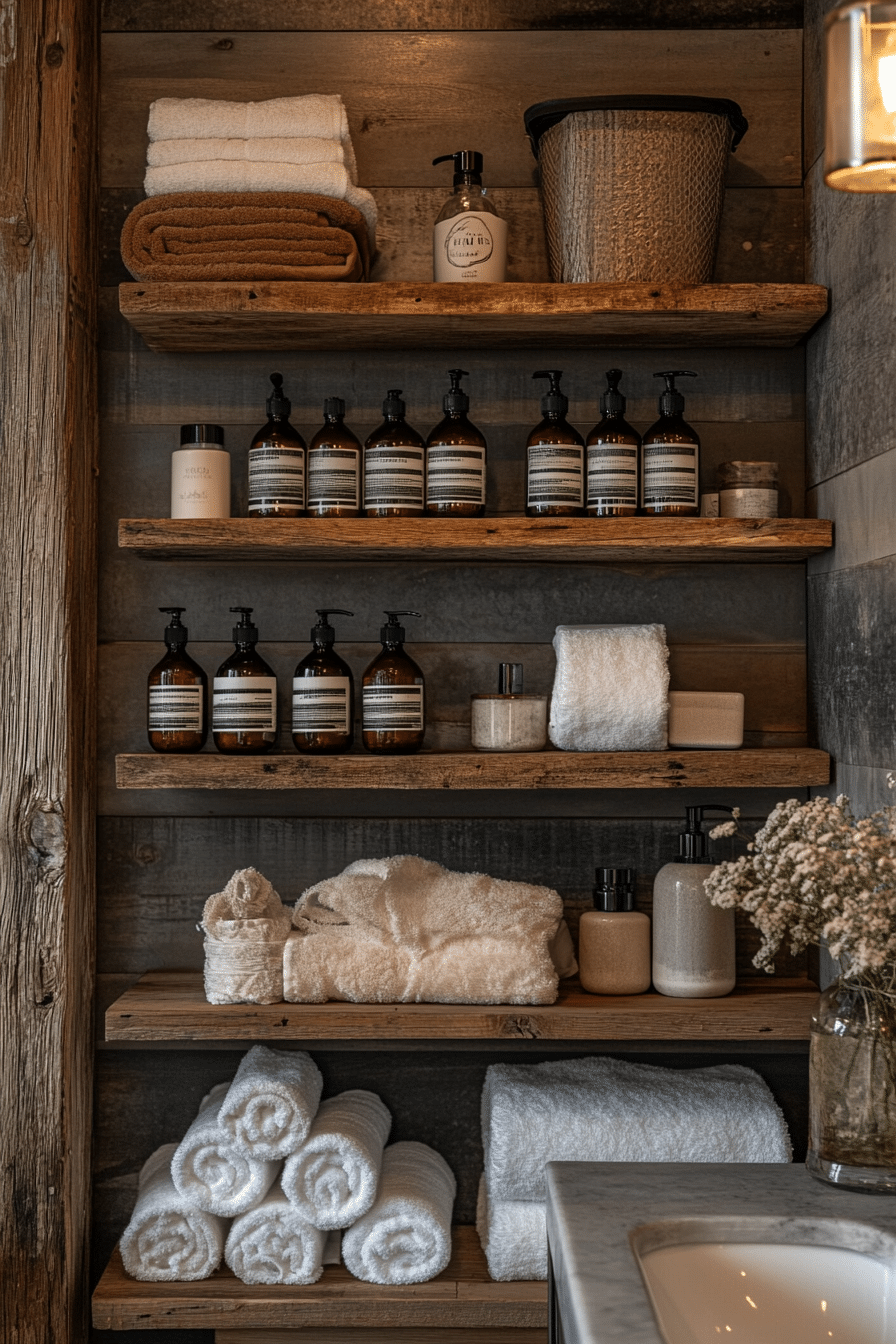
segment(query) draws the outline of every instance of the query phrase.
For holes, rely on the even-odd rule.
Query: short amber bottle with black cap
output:
[[[248,511],[250,518],[300,517],[305,511],[306,446],[302,437],[289,422],[291,403],[283,391],[283,376],[277,372],[269,376],[274,389],[266,402],[267,422],[253,438],[248,455]]]
[[[415,517],[423,515],[425,482],[425,444],[421,435],[406,422],[406,406],[400,388],[388,392],[383,404],[384,421],[366,440],[364,451],[363,484],[364,512],[366,517]]]
[[[234,652],[216,671],[213,686],[212,729],[214,743],[218,751],[227,754],[263,754],[271,750],[275,743],[277,734],[277,685],[275,673],[256,651],[259,629],[249,620],[254,609],[247,607],[231,607],[231,612],[240,613],[239,623],[233,628]]]
[[[313,437],[308,448],[307,481],[307,511],[310,516],[325,517],[357,517],[360,511],[361,497],[361,469],[362,449],[360,441],[344,423],[345,403],[341,398],[331,397],[324,400],[324,425]]]
[[[638,512],[640,477],[640,435],[624,418],[627,398],[618,390],[623,370],[612,369],[606,372],[607,389],[600,397],[601,420],[586,438],[586,514],[595,517],[633,516]]]
[[[292,707],[292,740],[298,751],[311,754],[332,754],[348,751],[353,745],[354,708],[352,672],[348,665],[334,650],[335,630],[329,623],[329,616],[333,614],[352,616],[352,612],[341,609],[317,609],[318,621],[311,631],[312,650],[296,667],[293,680]]]
[[[696,432],[684,419],[685,399],[676,386],[676,378],[699,376],[691,371],[676,370],[657,373],[653,376],[665,379],[666,386],[659,398],[659,418],[643,437],[642,454],[642,507],[645,514],[663,516],[699,516],[700,440]]]
[[[203,670],[186,651],[188,631],[180,619],[186,608],[175,607],[158,609],[171,617],[164,633],[166,653],[150,672],[148,680],[148,741],[153,750],[160,753],[188,753],[200,751],[207,740],[207,677]]]
[[[534,373],[533,379],[548,378],[550,383],[549,391],[541,399],[542,420],[529,435],[527,442],[527,483],[526,516],[577,516],[583,513],[584,463],[584,444],[581,436],[566,420],[569,402],[559,386],[563,371],[547,370]]]
[[[399,623],[398,617],[421,615],[411,611],[387,611],[388,622],[380,629],[382,649],[365,670],[362,680],[362,734],[364,746],[369,751],[382,754],[411,754],[419,751],[423,744],[425,728],[425,687],[423,672],[404,649],[405,629]]]
[[[485,438],[466,416],[471,402],[459,384],[462,376],[469,376],[463,369],[448,370],[452,388],[443,398],[444,417],[428,436],[426,448],[426,513],[440,517],[481,516],[485,513],[486,493],[486,461],[487,447]]]

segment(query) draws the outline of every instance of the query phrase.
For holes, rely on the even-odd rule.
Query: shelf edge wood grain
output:
[[[676,999],[657,994],[606,997],[587,994],[576,984],[563,988],[553,1005],[356,1004],[332,1001],[323,1004],[211,1005],[205,998],[201,971],[149,971],[108,1008],[105,1017],[106,1041],[129,1042],[219,1040],[235,1041],[370,1040],[380,1041],[453,1039],[618,1041],[631,1040],[806,1041],[809,1037],[811,1014],[818,1001],[818,989],[804,981],[778,981],[771,977],[737,988],[730,996],[714,999]]]
[[[246,1285],[225,1268],[199,1283],[142,1283],[126,1275],[117,1247],[93,1294],[93,1323],[95,1328],[109,1330],[152,1329],[291,1328],[295,1330],[319,1327],[377,1328],[426,1327],[486,1329],[544,1329],[547,1317],[547,1285],[543,1282],[526,1281],[502,1283],[491,1281],[475,1229],[471,1227],[454,1227],[452,1259],[444,1273],[428,1283],[396,1287],[372,1285],[353,1278],[343,1266],[327,1266],[316,1284],[308,1286]]]
[[[507,515],[468,519],[336,519],[314,518],[278,519],[122,519],[119,523],[119,547],[149,558],[165,559],[326,561],[441,560],[452,562],[538,561],[599,563],[622,562],[760,562],[801,561],[832,546],[832,523],[827,520],[798,518],[770,519],[557,518],[547,519]]]
[[[519,283],[466,285],[408,282],[352,284],[263,281],[253,284],[242,282],[174,282],[124,283],[119,288],[120,311],[153,351],[190,352],[257,350],[490,347],[513,348],[563,344],[645,346],[793,346],[827,314],[828,292],[823,286],[804,284],[658,284],[624,283],[578,284]]]
[[[500,790],[803,787],[827,785],[830,778],[830,756],[821,750],[799,747],[726,751],[608,752],[604,753],[545,751],[535,753],[425,752],[412,756],[345,755],[328,757],[288,754],[250,757],[224,756],[209,751],[193,755],[120,754],[116,758],[116,781],[118,789],[240,789],[263,790],[299,789]]]

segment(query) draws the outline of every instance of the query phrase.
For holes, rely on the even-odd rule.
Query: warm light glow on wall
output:
[[[855,192],[896,192],[896,4],[855,3],[841,6],[826,16],[827,87],[825,153],[825,180],[830,187]]]

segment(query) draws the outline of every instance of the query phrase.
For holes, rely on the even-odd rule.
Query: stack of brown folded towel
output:
[[[345,201],[308,193],[276,192],[183,192],[154,196],[140,203],[126,219],[121,239],[121,255],[128,270],[138,281],[227,281],[250,280],[353,281],[366,280],[370,264],[368,226],[360,211]]]

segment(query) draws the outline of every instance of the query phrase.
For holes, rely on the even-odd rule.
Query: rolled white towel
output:
[[[251,1210],[262,1201],[279,1174],[281,1163],[250,1158],[239,1152],[219,1126],[218,1116],[231,1084],[225,1083],[215,1086],[201,1103],[198,1113],[173,1155],[171,1173],[175,1187],[184,1198],[205,1212],[231,1218]]]
[[[342,1248],[344,1264],[354,1276],[364,1281],[388,1285],[419,1283],[433,1279],[447,1267],[451,1254],[451,1221],[456,1184],[453,1174],[443,1158],[427,1145],[411,1141],[396,1143],[385,1149],[378,1193],[372,1209],[344,1234]]]
[[[669,677],[665,627],[661,625],[615,625],[611,626],[557,626],[553,642],[557,661],[550,708],[549,735],[553,744],[563,750],[586,751],[664,751],[667,747],[668,695]]]
[[[489,1199],[485,1175],[480,1178],[477,1202],[476,1225],[491,1278],[497,1281],[547,1280],[546,1203],[534,1201],[493,1201]]]
[[[171,1175],[171,1161],[177,1144],[166,1144],[155,1151],[146,1162],[140,1172],[138,1197],[130,1220],[121,1238],[120,1247],[124,1267],[127,1273],[140,1281],[153,1282],[197,1281],[208,1277],[220,1266],[228,1225],[227,1220],[202,1211],[184,1199],[174,1186]]]
[[[265,162],[302,165],[333,163],[344,165],[346,161],[345,148],[337,139],[285,137],[241,139],[231,138],[198,138],[151,141],[147,150],[147,165],[151,168],[159,168],[182,164],[208,161]]]
[[[728,1064],[693,1070],[675,1070],[599,1056],[529,1065],[492,1064],[487,1070],[482,1099],[482,1131],[486,1177],[491,1200],[545,1200],[544,1166],[548,1161],[789,1162],[793,1157],[787,1125],[766,1083],[751,1068]]]
[[[376,1094],[363,1090],[349,1090],[321,1103],[307,1139],[301,1148],[286,1160],[281,1180],[284,1193],[299,1213],[315,1226],[324,1229],[347,1228],[370,1209],[376,1196],[383,1152],[392,1123],[390,1111]]]
[[[257,1044],[244,1056],[222,1103],[218,1119],[219,1125],[237,1149],[247,1157],[265,1160],[277,1160],[298,1149],[306,1139],[319,1104],[323,1083],[320,1071],[306,1052],[279,1051]]]
[[[225,1262],[239,1279],[248,1284],[312,1284],[321,1277],[327,1233],[315,1227],[302,1217],[285,1196],[278,1181],[268,1193],[260,1205],[236,1218],[230,1229],[224,1251]]]
[[[283,950],[291,925],[291,916],[270,882],[253,867],[235,871],[223,890],[210,896],[205,904],[201,926],[205,936],[205,992],[210,1003],[246,1002],[263,1004],[283,1001]]]

